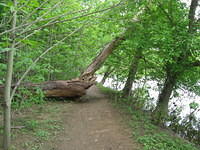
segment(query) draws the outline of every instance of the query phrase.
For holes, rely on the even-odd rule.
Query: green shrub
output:
[[[190,143],[182,142],[184,141],[177,138],[173,138],[168,136],[169,135],[163,134],[157,134],[159,133],[151,135],[146,135],[142,136],[137,139],[139,143],[140,143],[145,147],[142,149],[147,150],[197,150],[197,148],[191,144]]]
[[[15,95],[15,96],[12,102],[12,107],[16,109],[28,107],[30,107],[34,104],[40,104],[44,103],[44,95],[43,91],[39,88],[36,88],[32,90],[29,90],[25,88],[20,88]]]

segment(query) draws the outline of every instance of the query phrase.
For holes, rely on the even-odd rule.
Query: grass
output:
[[[49,134],[51,133],[45,130],[41,129],[39,130],[37,130],[34,134],[35,136],[41,140],[48,140],[51,134]]]
[[[119,97],[121,93],[118,91],[113,90],[109,88],[104,87],[100,85],[98,85],[98,86],[102,92],[109,96],[112,101],[113,105],[119,109],[126,116],[128,123],[132,130],[132,134],[134,139],[138,141],[137,142],[141,144],[143,148],[143,150],[198,150],[199,148],[193,144],[181,138],[168,129],[165,129],[155,125],[152,122],[150,113],[139,110],[134,110],[127,101],[124,100]]]
[[[63,126],[62,117],[63,111],[66,111],[68,105],[63,105],[63,103],[57,102],[48,102],[41,105],[32,105],[31,107],[22,109],[19,110],[14,112],[13,115],[12,126],[16,127],[19,126],[23,128],[16,129],[12,129],[12,146],[11,150],[42,150],[41,147],[42,149],[43,144],[54,138],[58,135],[63,131]],[[0,136],[2,136],[3,131],[1,125],[0,126]]]

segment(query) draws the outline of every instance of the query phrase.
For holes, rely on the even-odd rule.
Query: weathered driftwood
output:
[[[41,88],[44,93],[46,97],[80,97],[86,94],[86,90],[90,87],[96,83],[95,80],[94,74],[102,65],[106,59],[119,44],[124,40],[123,36],[116,38],[105,46],[103,49],[99,54],[93,61],[85,70],[80,76],[79,78],[74,79],[70,80],[66,80],[50,81],[45,82],[38,84],[29,83],[25,84],[21,84],[20,87],[24,87],[29,89],[33,89],[35,87]],[[0,86],[0,96],[3,96],[3,86]],[[14,86],[16,85],[12,85],[12,88],[16,87]]]

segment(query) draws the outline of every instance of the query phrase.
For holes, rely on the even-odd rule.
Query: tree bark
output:
[[[15,30],[13,30],[12,34],[11,32],[11,37],[13,41],[11,47],[13,49],[8,52],[7,65],[6,81],[5,85],[4,96],[4,129],[3,144],[3,148],[4,150],[8,150],[10,148],[11,134],[11,101],[10,97],[11,91],[11,86],[12,78],[13,68],[14,50],[13,50],[15,46]],[[13,13],[12,28],[13,29],[15,29],[16,25],[17,13],[16,8]],[[17,7],[17,0],[14,0],[14,6]]]
[[[195,14],[198,4],[199,0],[192,0],[191,3],[188,17],[189,21],[189,32],[191,33],[195,31],[196,31],[195,26]]]
[[[170,98],[171,95],[175,85],[176,85],[177,78],[176,75],[171,75],[173,74],[168,73],[163,87],[160,94],[159,93],[158,100],[156,108],[153,113],[153,117],[154,117],[153,119],[156,124],[158,124],[162,125],[165,120],[168,116],[168,105]]]
[[[94,75],[94,74],[103,64],[107,58],[112,52],[113,50],[117,48],[118,44],[119,46],[120,44],[124,39],[124,35],[120,35],[122,36],[117,37],[112,41],[105,46],[104,48],[99,54],[93,61],[85,70],[81,75],[80,78],[84,80],[84,79]]]
[[[103,64],[107,58],[112,52],[124,39],[124,35],[119,36],[121,37],[116,37],[114,40],[107,44],[99,54],[93,61],[80,76],[79,78],[67,81],[51,81],[43,83],[39,85],[44,92],[46,97],[80,97],[84,95],[85,95],[87,89],[97,82],[95,82],[96,78],[95,79],[94,74]]]
[[[24,84],[20,85],[20,87],[24,87],[29,89],[37,87],[42,89],[46,97],[80,97],[84,95],[85,95],[87,89],[96,83],[95,80],[96,78],[93,76],[96,71],[101,67],[106,59],[119,44],[124,40],[123,35],[121,36],[116,38],[112,41],[106,45],[100,53],[94,60],[81,75],[79,78],[74,79],[65,81],[63,80],[53,81],[49,81],[38,84],[34,84],[30,83],[28,84]],[[1,86],[0,87],[0,97],[3,93],[2,89],[5,87]],[[17,86],[19,86],[18,82],[16,85],[12,85],[12,87],[15,91]]]
[[[45,97],[80,97],[86,94],[86,90],[90,87],[96,83],[96,81],[94,80],[87,81],[83,81],[78,79],[74,79],[70,80],[63,80],[49,81],[37,84],[32,83],[28,83],[22,84],[19,86],[33,91],[34,91],[35,88],[40,88],[44,93]],[[0,97],[3,93],[3,90],[1,90],[5,87],[1,86],[0,87]],[[13,88],[16,86],[14,85],[10,86]]]
[[[128,97],[130,96],[132,88],[133,83],[135,79],[135,76],[137,72],[139,62],[142,56],[142,51],[139,47],[136,51],[136,53],[132,60],[132,63],[131,63],[129,71],[127,80],[126,81],[125,85],[123,89],[123,97],[127,98]]]
[[[46,97],[80,97],[86,94],[86,90],[97,82],[93,81],[84,81],[73,79],[75,80],[70,80],[66,81],[62,80],[56,81],[51,81],[45,82],[37,86],[39,87],[43,90]]]

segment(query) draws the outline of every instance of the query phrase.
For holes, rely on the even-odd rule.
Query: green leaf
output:
[[[190,108],[193,109],[198,109],[199,108],[199,104],[195,102],[193,102],[189,104]]]
[[[4,3],[0,3],[1,6],[10,7],[8,5]]]

